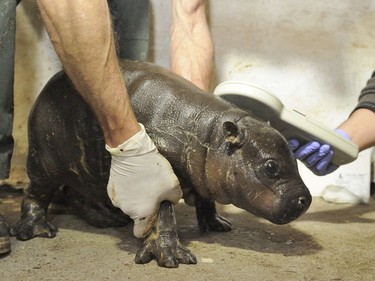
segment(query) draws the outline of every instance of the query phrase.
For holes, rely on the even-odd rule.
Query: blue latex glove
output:
[[[316,141],[311,141],[305,144],[300,146],[299,140],[292,139],[288,141],[291,149],[296,159],[301,161],[315,174],[321,176],[331,173],[336,170],[338,166],[331,163],[331,160],[333,156],[333,151],[329,144],[321,144]],[[336,132],[348,140],[350,140],[350,137],[343,130],[339,129],[335,129],[335,133]]]

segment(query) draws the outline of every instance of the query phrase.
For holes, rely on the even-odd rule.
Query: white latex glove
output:
[[[144,127],[141,123],[142,130],[116,148],[111,148],[106,144],[106,149],[111,153],[112,157],[109,181],[107,187],[108,194],[114,206],[119,208],[134,220],[134,227],[133,232],[136,237],[141,238],[146,236],[152,227],[151,219],[154,219],[162,201],[166,200],[176,204],[182,196],[182,192],[177,178],[170,164],[159,152],[151,139],[146,132]]]

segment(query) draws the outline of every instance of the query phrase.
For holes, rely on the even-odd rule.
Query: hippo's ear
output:
[[[230,121],[227,121],[223,123],[223,127],[225,139],[225,142],[227,147],[227,151],[228,155],[232,155],[238,148],[240,148],[244,138],[243,133],[241,132],[236,124]]]

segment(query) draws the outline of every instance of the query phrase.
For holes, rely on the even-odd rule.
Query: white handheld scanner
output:
[[[312,140],[315,140],[321,143],[326,143],[330,145],[334,152],[331,162],[339,166],[354,161],[358,155],[358,147],[350,141],[346,139],[328,127],[298,111],[285,108],[281,101],[272,93],[252,84],[236,81],[229,81],[219,84],[215,89],[214,94],[244,110],[249,111],[258,117],[268,122],[283,135],[287,140],[292,139],[297,139],[302,144]]]

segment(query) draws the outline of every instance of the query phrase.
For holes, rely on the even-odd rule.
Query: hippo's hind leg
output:
[[[57,228],[47,220],[47,210],[55,191],[59,188],[59,185],[39,186],[32,182],[30,182],[21,205],[21,216],[17,223],[12,226],[10,232],[12,236],[16,236],[20,240],[27,240],[36,237],[44,237],[51,238],[56,236]]]
[[[180,264],[196,264],[198,259],[184,246],[180,242],[178,236],[174,208],[173,204],[167,201],[161,203],[157,220],[151,232],[146,239],[142,248],[138,252],[135,259],[135,263],[141,264],[148,263],[154,258],[156,259],[159,266],[171,268],[176,268]]]
[[[76,211],[78,215],[91,225],[99,228],[112,227],[124,226],[131,222],[131,218],[126,215],[120,209],[113,206],[108,197],[102,198],[95,200],[83,195],[75,189],[67,186],[64,186],[62,190],[62,194],[72,208]]]
[[[216,210],[215,201],[210,199],[205,199],[198,195],[197,195],[195,203],[197,219],[199,228],[201,232],[216,231],[221,231],[219,232],[227,231],[231,231],[232,227],[231,223],[225,218],[218,214]]]

